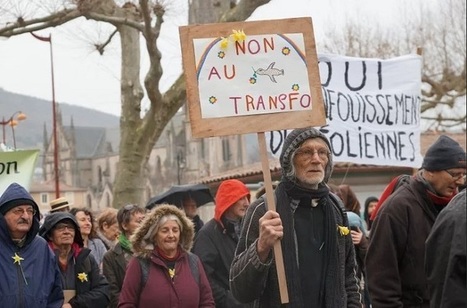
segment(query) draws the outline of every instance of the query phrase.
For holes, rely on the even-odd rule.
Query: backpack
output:
[[[144,288],[148,278],[150,262],[148,258],[145,258],[137,257],[141,270],[142,273],[141,278],[140,290],[142,291]],[[193,276],[197,284],[199,284],[200,277],[198,263],[198,257],[192,253],[191,252],[187,252],[189,261],[189,265]]]
[[[371,215],[370,219],[372,222],[376,218],[377,214],[385,200],[399,188],[409,183],[411,178],[412,178],[412,175],[407,174],[403,174],[398,176],[391,180],[391,181],[386,187],[382,193],[374,210]]]

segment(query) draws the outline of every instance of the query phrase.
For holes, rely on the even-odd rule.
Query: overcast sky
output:
[[[81,20],[66,27],[45,30],[37,33],[46,36],[52,33],[55,73],[55,95],[58,102],[87,107],[120,116],[120,87],[119,83],[120,69],[119,44],[114,43],[102,57],[91,48],[89,35],[85,34],[86,28],[95,24]],[[255,11],[250,20],[261,20],[308,16],[312,16],[316,41],[322,39],[324,30],[330,27],[339,27],[346,16],[367,20],[371,23],[391,24],[401,18],[401,6],[405,5],[406,1],[398,0],[330,0],[326,1],[308,0],[273,0],[268,4],[263,6]],[[28,34],[4,40],[0,39],[0,87],[7,91],[33,96],[48,100],[52,97],[51,82],[49,44],[37,40]],[[164,76],[161,85],[161,90],[165,91],[182,72],[181,57],[178,36],[178,26],[186,24],[186,0],[173,0],[168,8],[163,30],[162,39],[158,44],[163,53]],[[142,74],[147,73],[143,64]],[[434,2],[438,0],[431,0],[427,2]],[[78,32],[78,38],[74,35]]]

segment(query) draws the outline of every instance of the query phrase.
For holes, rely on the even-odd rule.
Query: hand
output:
[[[353,244],[355,245],[359,245],[361,241],[363,236],[363,233],[358,227],[357,230],[351,230],[351,235]]]
[[[62,308],[72,308],[71,304],[67,303],[66,303],[62,305]]]
[[[274,246],[276,242],[282,239],[283,235],[283,229],[282,222],[278,213],[269,209],[259,220],[259,237],[257,245],[257,252],[261,261],[261,262],[265,262],[270,252]]]

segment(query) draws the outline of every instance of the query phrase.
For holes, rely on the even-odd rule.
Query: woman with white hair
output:
[[[210,285],[200,260],[197,256],[189,252],[193,244],[194,230],[193,224],[183,211],[172,205],[165,204],[155,208],[149,213],[130,239],[134,253],[128,265],[119,300],[119,307],[182,307],[186,308],[215,307]]]

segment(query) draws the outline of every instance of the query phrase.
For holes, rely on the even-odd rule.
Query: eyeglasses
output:
[[[296,151],[296,156],[304,162],[311,161],[314,155],[317,153],[319,158],[322,160],[326,160],[329,158],[330,152],[326,149],[322,148],[317,150],[310,148],[301,148]]]
[[[36,210],[33,208],[15,208],[10,211],[14,214],[14,215],[19,216],[23,215],[25,212],[28,216],[32,216],[36,214]]]
[[[454,173],[447,170],[442,170],[444,171],[450,175],[454,181],[459,181],[457,180],[463,179],[465,182],[466,178],[466,173],[464,172],[460,172]]]
[[[65,223],[59,223],[53,228],[60,231],[65,231],[63,230],[68,229],[70,231],[75,231],[75,229],[73,225]]]

